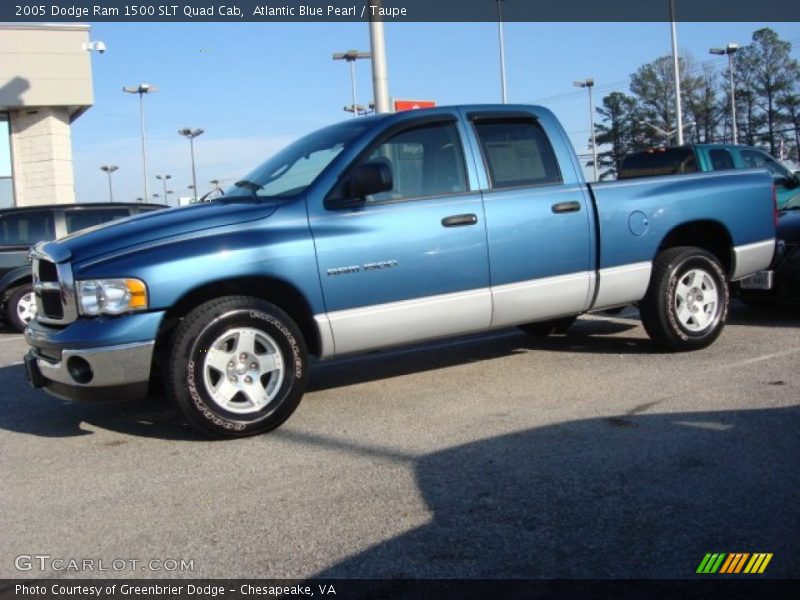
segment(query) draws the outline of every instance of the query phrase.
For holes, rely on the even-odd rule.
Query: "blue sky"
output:
[[[202,128],[207,132],[195,140],[198,187],[203,192],[211,179],[234,181],[291,140],[311,130],[350,117],[341,108],[351,102],[348,65],[331,59],[331,53],[350,49],[369,50],[369,36],[367,24],[267,23],[234,24],[212,23],[97,23],[92,26],[91,39],[104,41],[108,49],[104,54],[93,53],[95,105],[72,125],[77,201],[107,201],[107,179],[98,166],[109,163],[120,166],[114,177],[115,200],[133,201],[143,193],[137,97],[121,92],[122,85],[156,84],[161,91],[145,97],[150,192],[163,192],[155,174],[171,174],[170,187],[178,195],[190,196],[191,170],[188,142],[176,133],[182,127]],[[594,77],[597,101],[612,90],[627,91],[628,77],[638,66],[671,52],[669,23],[506,23],[505,30],[509,102],[538,103],[551,108],[562,121],[579,153],[588,152],[588,101],[585,90],[573,87],[572,80]],[[497,23],[397,23],[385,25],[390,94],[396,98],[433,99],[440,104],[499,102]],[[677,28],[680,52],[723,68],[727,58],[708,55],[708,48],[734,42],[746,45],[757,28],[768,25],[793,44],[793,56],[800,59],[800,23],[680,23]],[[371,101],[371,72],[368,60],[357,63],[358,102]]]

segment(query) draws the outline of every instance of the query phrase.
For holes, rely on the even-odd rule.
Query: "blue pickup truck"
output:
[[[30,349],[25,361],[30,383],[68,400],[143,396],[156,376],[195,429],[212,436],[236,437],[275,429],[291,415],[303,395],[309,372],[309,356],[325,359],[431,339],[513,326],[541,335],[566,326],[580,313],[638,303],[645,328],[657,346],[673,351],[699,349],[712,343],[722,331],[728,308],[728,284],[768,266],[774,252],[775,206],[771,179],[766,170],[731,171],[587,185],[575,154],[558,120],[545,108],[519,105],[482,105],[438,108],[355,119],[312,133],[279,152],[211,203],[145,215],[38,246],[33,251],[33,277],[38,313],[24,333]]]

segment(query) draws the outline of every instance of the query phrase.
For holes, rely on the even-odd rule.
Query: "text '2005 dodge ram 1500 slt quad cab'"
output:
[[[656,344],[671,351],[704,348],[718,337],[728,314],[728,283],[767,267],[774,251],[774,194],[767,171],[733,171],[587,185],[566,133],[548,109],[508,105],[446,107],[356,119],[312,133],[281,151],[213,202],[142,216],[34,248],[33,273],[38,315],[24,332],[31,349],[25,360],[30,382],[61,398],[84,399],[145,395],[156,373],[191,425],[212,436],[244,436],[276,428],[292,414],[304,393],[311,354],[323,359],[448,336],[514,326],[545,333],[588,311],[638,303],[644,326]]]

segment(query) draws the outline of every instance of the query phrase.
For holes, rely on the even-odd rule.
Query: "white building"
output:
[[[81,24],[0,24],[0,208],[55,203],[73,203],[75,199],[71,141],[71,123],[93,104],[92,74],[89,47],[89,26]]]

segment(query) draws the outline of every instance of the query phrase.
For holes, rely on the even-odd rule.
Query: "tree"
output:
[[[777,133],[782,120],[778,105],[778,99],[791,92],[800,71],[798,63],[790,57],[791,43],[780,40],[777,34],[771,28],[763,28],[753,32],[752,43],[737,52],[737,72],[741,72],[739,78],[747,106],[748,136],[748,143],[754,143],[756,137],[762,137],[769,147],[770,154],[776,154],[778,140]],[[754,120],[761,116],[760,123],[766,126],[766,131],[757,133],[753,131]]]
[[[609,150],[598,153],[598,167],[601,171],[600,180],[616,177],[625,155],[639,149],[636,142],[636,138],[639,127],[637,120],[638,111],[636,99],[619,92],[613,92],[602,99],[602,106],[596,108],[597,114],[601,117],[601,121],[595,125],[596,142],[598,146],[610,146]]]
[[[793,131],[793,147],[789,154],[790,158],[794,159],[795,161],[800,162],[800,93],[790,93],[782,96],[778,99],[778,106],[784,115],[787,123]]]

